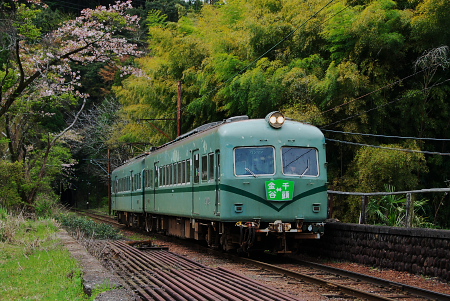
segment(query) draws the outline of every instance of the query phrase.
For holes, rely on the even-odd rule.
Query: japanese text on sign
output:
[[[293,199],[294,189],[294,183],[293,181],[281,180],[273,180],[271,181],[266,181],[266,196],[267,200],[274,201],[288,201]]]

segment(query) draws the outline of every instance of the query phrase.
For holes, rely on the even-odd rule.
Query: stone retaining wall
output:
[[[320,255],[326,257],[360,263],[377,267],[387,268],[440,278],[446,281],[450,281],[450,230],[442,230],[411,228],[405,228],[365,225],[337,223],[328,223],[325,228],[325,234],[321,240],[306,240],[302,249],[314,256]]]

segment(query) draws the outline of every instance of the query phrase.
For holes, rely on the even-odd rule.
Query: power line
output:
[[[416,75],[430,68],[431,68],[431,66],[429,67],[421,70],[407,76],[392,83],[390,83],[377,89],[358,97],[351,100],[342,104],[338,105],[334,107],[319,113],[315,117],[319,116],[336,109],[352,103],[358,100],[366,97],[372,94],[382,90],[400,83],[407,79]]]
[[[410,137],[396,136],[386,135],[370,134],[362,133],[358,133],[341,131],[322,129],[320,130],[322,131],[336,133],[350,135],[356,135],[373,137],[386,138],[405,139],[416,140],[420,140],[439,141],[450,141],[450,139],[442,138],[428,138]]]
[[[390,147],[372,145],[360,143],[345,141],[333,139],[326,138],[327,141],[330,141],[340,143],[353,145],[370,147],[374,148],[390,150],[396,151],[400,151],[412,153],[420,153],[430,155],[435,155],[450,156],[450,153],[433,152],[427,151],[423,151],[410,149],[406,149]]]
[[[400,97],[389,102],[385,104],[369,109],[358,114],[353,115],[335,122],[326,125],[323,127],[327,127],[333,125],[338,124],[344,121],[360,116],[364,114],[381,108],[389,105],[393,103],[401,100],[407,97],[409,95],[405,95],[405,96]],[[418,92],[423,92],[429,90],[430,90],[435,87],[443,84],[449,81],[450,81],[450,79],[447,79],[443,81],[435,84],[432,86],[424,88]]]

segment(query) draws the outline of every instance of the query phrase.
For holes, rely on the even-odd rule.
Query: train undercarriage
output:
[[[256,219],[252,221],[240,222],[228,222],[210,221],[191,218],[124,212],[117,212],[117,217],[119,222],[129,227],[133,227],[142,229],[148,232],[155,232],[186,239],[191,239],[201,241],[205,241],[211,248],[220,249],[227,251],[235,251],[239,253],[248,254],[255,252],[292,253],[299,247],[301,239],[319,239],[324,231],[324,223],[305,223],[301,218],[292,223],[285,223],[279,220],[269,223],[264,223]]]

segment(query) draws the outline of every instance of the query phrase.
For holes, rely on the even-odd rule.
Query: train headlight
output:
[[[275,111],[268,114],[265,119],[273,128],[281,128],[285,121],[285,118],[283,114],[277,111]]]

